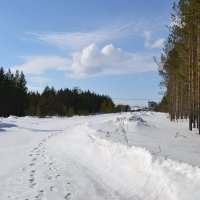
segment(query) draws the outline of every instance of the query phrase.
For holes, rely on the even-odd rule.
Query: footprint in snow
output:
[[[32,161],[36,161],[37,159],[38,158],[33,158]]]
[[[64,199],[65,197],[65,200],[70,200],[71,196],[71,193],[67,193],[69,194],[65,195]]]
[[[56,178],[60,177],[60,174],[56,175],[55,179]]]
[[[34,197],[37,199],[41,199],[42,198],[44,194],[44,190],[39,190],[39,192],[37,196]]]
[[[53,186],[50,186],[50,191],[57,191],[57,188]]]
[[[34,182],[34,178],[30,178],[32,179],[29,179],[30,184],[30,188],[32,188],[37,184]]]
[[[32,183],[30,186],[30,188],[33,188],[36,184],[37,183]]]
[[[34,178],[32,178],[28,180],[30,181],[28,182],[33,183],[34,182]]]
[[[35,170],[32,170],[30,174],[31,178],[34,176]]]

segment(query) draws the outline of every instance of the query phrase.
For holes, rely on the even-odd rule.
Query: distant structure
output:
[[[157,106],[157,103],[152,101],[148,101],[148,106],[149,110],[154,111]]]
[[[135,106],[131,107],[131,110],[129,111],[134,112],[141,111],[143,109],[139,106]]]

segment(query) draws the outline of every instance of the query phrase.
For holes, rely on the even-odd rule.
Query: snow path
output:
[[[0,199],[23,200],[61,200],[83,200],[87,199],[98,200],[200,200],[200,168],[184,163],[176,162],[166,157],[177,157],[182,160],[181,156],[166,146],[176,144],[183,154],[183,151],[179,146],[179,142],[183,145],[185,140],[187,150],[193,150],[196,145],[195,141],[199,142],[199,137],[196,137],[195,132],[191,137],[187,134],[187,141],[185,138],[185,133],[181,132],[181,128],[173,131],[173,141],[169,141],[170,133],[176,124],[169,124],[163,114],[145,114],[138,116],[132,114],[123,116],[118,114],[84,117],[42,119],[32,118],[17,118],[11,117],[0,121],[0,128],[4,131],[0,133],[0,159],[2,162],[0,168]],[[149,152],[143,148],[138,147],[142,139]],[[158,142],[161,149],[157,154],[154,149]],[[167,131],[167,136],[163,135],[167,125],[168,127]],[[186,153],[186,159],[192,162],[195,160],[187,158]],[[160,123],[154,122],[159,117]],[[155,133],[160,131],[161,136]],[[195,150],[194,157],[198,155]],[[162,141],[163,137],[167,144]],[[154,139],[154,144],[150,144]],[[148,120],[146,123],[143,119]],[[153,134],[156,134],[153,139]]]

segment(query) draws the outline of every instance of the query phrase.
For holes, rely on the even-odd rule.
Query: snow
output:
[[[0,199],[23,200],[42,199],[55,200],[83,200],[87,199],[96,200],[184,200],[200,200],[200,137],[197,130],[192,132],[187,131],[187,122],[183,121],[178,123],[169,121],[166,114],[160,113],[149,112],[129,113],[120,113],[82,117],[62,118],[57,117],[41,119],[32,117],[19,117],[0,118]]]

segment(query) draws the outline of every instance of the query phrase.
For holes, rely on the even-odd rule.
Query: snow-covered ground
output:
[[[141,113],[131,113],[100,115],[84,117],[60,118],[56,117],[43,119],[28,117],[18,118],[13,116],[0,119],[0,200],[37,200],[41,199],[54,200],[158,200],[200,200],[200,137],[196,131],[191,132],[187,130],[187,122],[185,121],[178,123],[169,121],[166,114],[150,112],[143,112]]]

